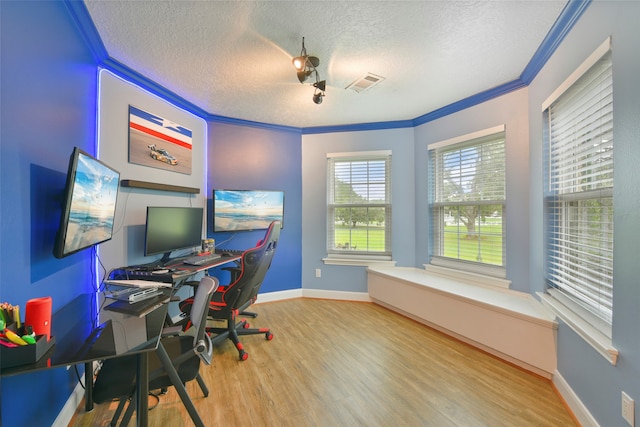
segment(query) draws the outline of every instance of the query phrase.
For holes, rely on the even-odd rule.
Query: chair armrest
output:
[[[237,263],[237,266],[233,267],[225,267],[221,268],[221,270],[225,270],[230,272],[231,278],[231,282],[235,282],[238,278],[242,271],[242,269],[239,263]]]
[[[199,340],[194,347],[194,351],[198,356],[206,365],[210,365],[213,357],[213,345],[211,337],[207,334],[205,334],[202,340]]]

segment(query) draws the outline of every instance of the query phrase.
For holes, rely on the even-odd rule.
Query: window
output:
[[[505,255],[505,138],[504,125],[430,145],[430,201],[432,234],[431,263],[487,274],[504,277]]]
[[[327,246],[328,254],[333,257],[352,256],[368,258],[375,257],[391,259],[391,152],[383,151],[381,152],[344,153],[328,154],[327,164],[328,190],[328,223]]]
[[[607,41],[568,80],[557,95],[543,107],[545,131],[546,282],[551,296],[567,307],[578,306],[573,311],[606,337],[611,338],[613,283],[613,134],[612,69],[610,45]]]

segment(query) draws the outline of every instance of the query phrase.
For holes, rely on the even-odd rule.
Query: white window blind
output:
[[[602,56],[544,111],[547,152],[545,162],[546,166],[545,205],[547,216],[546,280],[549,287],[555,288],[585,309],[610,325],[612,320],[613,268],[613,134],[612,71],[611,50]],[[610,338],[610,328],[606,333]]]
[[[505,188],[505,137],[504,126],[489,130],[493,133],[482,132],[471,134],[470,139],[456,138],[454,144],[438,143],[431,146],[430,155],[430,206],[432,214],[432,251],[431,262],[435,264],[452,265],[467,270],[498,275],[503,275],[505,260],[505,249],[504,226],[506,193]]]
[[[384,152],[331,154],[327,159],[328,169],[328,222],[327,249],[329,254],[366,255],[378,255],[391,257],[391,152]]]

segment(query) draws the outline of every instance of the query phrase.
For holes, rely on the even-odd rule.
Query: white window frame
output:
[[[431,214],[430,228],[431,232],[429,264],[456,269],[477,274],[502,278],[506,277],[506,143],[506,126],[503,124],[428,145],[430,164],[429,207]],[[495,141],[502,138],[504,144],[502,148],[505,159],[505,163],[502,171],[504,179],[504,188],[501,196],[487,200],[468,200],[457,202],[442,200],[443,196],[439,194],[439,189],[443,184],[439,175],[437,163],[442,161],[440,157],[442,152],[449,150],[461,150],[467,147]],[[442,209],[445,206],[457,205],[502,205],[502,258],[501,265],[470,261],[444,256],[444,231],[440,226],[444,220]]]
[[[592,104],[582,101],[581,94],[586,91],[575,85],[592,70],[611,50],[611,39],[608,38],[560,85],[542,105],[545,127],[544,137],[546,154],[545,159],[545,268],[546,293],[540,294],[542,302],[580,336],[612,364],[616,364],[618,352],[612,345],[613,253],[613,214],[601,216],[597,222],[576,221],[589,218],[582,213],[586,210],[577,206],[592,200],[612,204],[613,190],[613,138],[605,140],[598,136],[603,130],[608,134],[613,134],[612,103],[596,107],[605,112],[602,117],[585,123],[586,118],[593,116],[593,112],[583,112],[565,123],[581,123],[575,136],[555,137],[550,128],[552,124],[550,117],[557,103],[570,101],[572,106],[576,105],[597,106],[601,98]],[[594,258],[584,237],[585,229],[602,222],[601,231],[598,235],[601,246],[597,246],[602,264],[573,265],[578,262],[585,262]],[[594,286],[598,286],[598,294],[592,298],[586,296]],[[571,149],[576,150],[576,154],[557,154],[559,149],[564,153]],[[596,169],[595,164],[605,164],[604,173]],[[613,89],[607,89],[605,99],[612,95]],[[607,77],[607,81],[612,87],[612,77]]]
[[[383,263],[393,265],[391,249],[392,206],[391,201],[391,150],[378,150],[375,151],[327,153],[327,236],[326,241],[327,257],[323,259],[325,264],[348,265],[366,266]],[[385,249],[381,251],[373,251],[361,250],[356,244],[356,248],[338,247],[335,241],[335,212],[338,207],[364,207],[383,208],[385,212],[384,232],[385,236]],[[381,203],[377,202],[365,203],[361,200],[356,203],[338,203],[334,200],[335,164],[342,162],[361,162],[364,161],[385,161],[385,172],[384,191],[386,199]],[[381,184],[371,182],[367,180],[365,186]]]

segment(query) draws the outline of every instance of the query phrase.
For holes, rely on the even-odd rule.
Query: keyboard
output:
[[[184,265],[185,264],[197,266],[204,265],[220,258],[222,258],[220,254],[213,253],[205,255],[200,255],[192,256],[182,261]]]
[[[137,268],[130,268],[127,267],[114,270],[111,276],[111,279],[122,280],[142,280],[156,282],[161,282],[172,283],[174,273],[166,269],[158,270],[141,270]],[[134,283],[128,286],[139,286]]]
[[[128,288],[120,290],[110,291],[105,293],[105,296],[112,299],[127,301],[130,303],[133,303],[145,300],[161,294],[163,293],[159,288],[155,287],[149,288]]]

